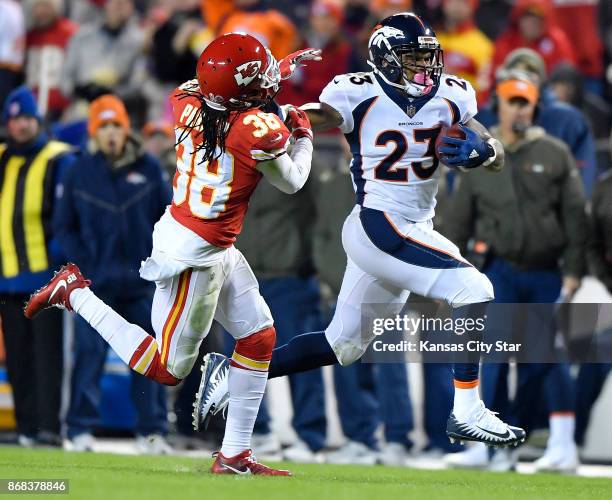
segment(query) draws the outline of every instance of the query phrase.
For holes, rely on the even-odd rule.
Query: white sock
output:
[[[566,445],[571,445],[574,443],[575,421],[575,414],[560,414],[562,415],[551,414],[549,418],[550,435],[548,440],[547,447]]]
[[[69,297],[70,303],[75,312],[88,322],[108,343],[117,354],[128,366],[134,353],[148,335],[142,328],[127,321],[101,300],[88,288],[77,288],[71,292]]]
[[[461,388],[455,387],[453,411],[454,415],[460,420],[468,416],[477,403],[480,401],[478,386],[471,388]]]
[[[267,371],[253,371],[231,366],[229,374],[228,385],[230,397],[225,432],[221,449],[221,453],[226,457],[231,457],[251,448],[251,439],[254,425],[265,390],[268,377]]]

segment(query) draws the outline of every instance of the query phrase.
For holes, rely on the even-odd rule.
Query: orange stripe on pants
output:
[[[162,332],[162,346],[161,359],[164,366],[166,366],[168,360],[170,344],[174,333],[178,324],[186,303],[187,299],[192,270],[188,269],[181,274],[174,303],[169,313]]]

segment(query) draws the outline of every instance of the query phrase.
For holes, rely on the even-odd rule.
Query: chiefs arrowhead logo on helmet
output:
[[[237,72],[233,75],[238,85],[243,86],[248,86],[255,78],[259,72],[261,67],[261,62],[256,60],[257,61],[250,61],[236,67]]]

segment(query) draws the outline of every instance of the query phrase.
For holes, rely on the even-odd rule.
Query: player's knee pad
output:
[[[269,366],[276,340],[276,333],[275,328],[271,326],[250,335],[237,341],[231,361],[233,365],[243,368],[260,371],[267,371]]]

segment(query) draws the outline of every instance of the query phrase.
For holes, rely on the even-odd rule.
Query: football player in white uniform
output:
[[[470,314],[471,305],[485,304],[493,299],[493,288],[488,278],[463,258],[455,245],[432,228],[440,168],[434,149],[441,127],[459,124],[465,134],[464,140],[445,136],[439,151],[446,166],[463,170],[481,167],[499,171],[503,166],[503,147],[473,118],[477,110],[474,90],[469,83],[452,75],[443,74],[443,54],[435,33],[422,19],[412,13],[401,13],[386,18],[375,27],[369,41],[369,62],[372,72],[339,75],[324,88],[319,103],[303,105],[315,129],[339,127],[349,143],[353,157],[350,168],[356,195],[356,205],[344,224],[342,238],[348,261],[334,317],[326,330],[297,336],[289,343],[274,350],[270,367],[270,378],[338,362],[347,365],[359,359],[373,339],[375,334],[361,330],[362,307],[366,304],[386,304],[399,312],[410,292],[447,302],[460,314]],[[514,445],[524,440],[525,432],[502,421],[484,406],[478,392],[479,363],[477,358],[471,363],[454,363],[455,394],[453,410],[447,423],[447,433],[451,440],[478,441],[494,446]],[[209,416],[223,410],[226,398],[227,361],[219,354],[208,355],[194,413],[196,427],[205,424]]]

